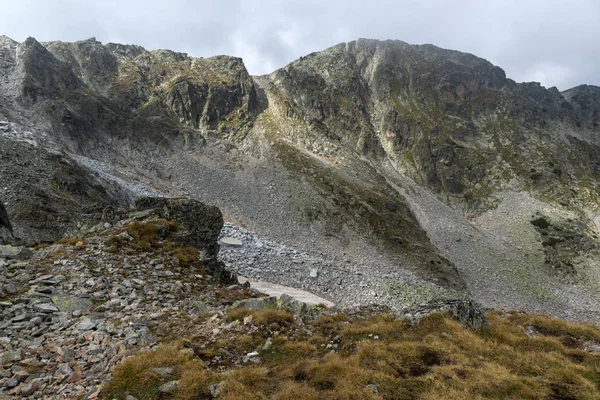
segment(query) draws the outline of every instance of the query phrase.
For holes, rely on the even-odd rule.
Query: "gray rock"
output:
[[[9,379],[5,381],[3,386],[10,389],[18,385],[20,383],[14,378],[9,378]]]
[[[0,365],[3,365],[20,361],[23,359],[23,352],[20,348],[16,350],[12,350],[4,351],[0,354]]]
[[[216,398],[221,394],[224,383],[225,382],[221,382],[217,384],[212,384],[209,386],[209,390],[212,397],[215,398]]]
[[[255,310],[262,310],[270,308],[274,309],[278,307],[278,302],[276,297],[263,297],[261,298],[252,298],[239,301],[234,303],[231,307],[235,309],[236,308],[247,308]]]
[[[11,322],[21,322],[26,320],[27,318],[28,320],[28,315],[25,313],[23,313],[11,319]]]
[[[21,383],[27,380],[27,379],[30,375],[28,371],[25,369],[19,369],[21,370],[17,371],[13,377],[14,378],[20,383]]]
[[[158,391],[161,393],[166,393],[168,394],[176,392],[179,388],[180,384],[179,381],[175,380],[176,381],[171,381],[159,386]]]
[[[223,226],[223,219],[220,209],[214,206],[210,206],[193,199],[153,197],[143,197],[136,200],[135,205],[138,210],[154,209],[156,215],[173,221],[181,228],[173,235],[177,241],[185,245],[197,248],[203,256],[203,262],[209,273],[222,283],[227,284],[237,283],[236,275],[226,270],[224,264],[218,261],[219,244],[218,238]]]
[[[316,269],[311,269],[310,272],[310,277],[312,278],[316,278],[318,275],[318,270]]]
[[[21,395],[24,396],[29,396],[33,394],[38,390],[39,386],[39,384],[37,380],[35,380],[21,387]]]
[[[66,363],[63,363],[58,367],[57,372],[67,377],[71,376],[74,372],[70,365]]]
[[[49,313],[57,312],[59,311],[57,307],[52,303],[38,303],[33,306],[35,310],[40,312]]]
[[[163,378],[166,378],[174,374],[174,369],[170,367],[162,367],[160,368],[153,368],[153,372],[157,373],[157,374]]]
[[[18,291],[18,289],[14,283],[9,283],[5,285],[4,285],[3,289],[7,294],[12,295],[16,294]]]
[[[8,245],[0,245],[0,256],[7,259],[24,260],[30,258],[34,253],[29,249],[24,247],[20,247]]]
[[[477,304],[470,300],[439,300],[426,303],[412,310],[406,314],[414,316],[412,321],[416,322],[423,317],[432,313],[444,313],[449,315],[455,319],[464,326],[470,329],[476,330],[487,326],[487,321],[484,310]]]
[[[376,385],[374,384],[368,384],[366,387],[366,389],[375,394],[378,394],[378,389]]]
[[[94,321],[89,318],[84,318],[76,325],[76,329],[83,331],[88,331],[93,329],[98,325],[98,321]]]

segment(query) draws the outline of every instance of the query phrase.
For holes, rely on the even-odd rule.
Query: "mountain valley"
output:
[[[26,41],[20,43],[0,35],[0,198],[11,224],[4,224],[0,207],[0,239],[19,248],[37,248],[23,284],[47,274],[39,265],[69,257],[60,267],[62,276],[71,264],[84,268],[73,254],[96,254],[103,259],[99,269],[84,270],[90,277],[113,272],[109,254],[114,250],[121,262],[132,257],[146,265],[148,249],[118,242],[125,231],[137,240],[130,223],[156,224],[135,201],[151,198],[191,199],[219,207],[225,222],[220,238],[235,239],[236,246],[222,244],[218,259],[213,247],[204,265],[214,300],[210,310],[196,311],[192,303],[162,295],[169,305],[193,314],[220,313],[213,328],[223,330],[227,313],[219,295],[235,282],[235,274],[308,291],[342,308],[385,307],[386,312],[406,315],[430,304],[477,304],[477,309],[542,313],[574,322],[600,324],[600,87],[583,85],[562,92],[533,82],[518,83],[506,77],[502,69],[474,55],[427,45],[361,39],[309,54],[268,75],[251,76],[240,58],[225,56],[197,58],[167,50],[147,50],[137,45],[103,44],[93,38],[75,43]],[[162,241],[182,238],[161,237],[158,248],[170,259],[186,259]],[[175,270],[190,279],[181,293],[198,293],[192,277],[173,260]],[[24,300],[6,307],[7,319],[18,318],[19,304],[38,304]],[[168,210],[163,200],[149,200],[147,209]],[[252,298],[259,295],[239,285],[230,291]],[[71,286],[86,285],[84,278],[67,277]],[[124,354],[107,363],[102,375],[124,358]],[[58,317],[49,322],[66,330],[69,325]],[[155,303],[137,321],[160,311]],[[143,290],[134,283],[118,294]],[[110,289],[106,291],[97,301],[110,301]],[[165,274],[165,287],[178,291]],[[118,333],[127,341],[133,338],[130,331]],[[137,305],[150,300],[154,288]],[[114,323],[108,309],[105,323]]]

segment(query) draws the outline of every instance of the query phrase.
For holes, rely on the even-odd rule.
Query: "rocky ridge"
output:
[[[285,264],[291,274],[266,273],[281,283],[291,283],[344,297],[341,290],[326,287],[329,277],[337,279],[336,264],[349,262],[351,269],[374,271],[359,297],[363,302],[378,298],[418,304],[423,295],[444,298],[449,292],[475,298],[487,306],[542,310],[579,320],[597,319],[598,233],[598,105],[598,88],[584,85],[562,93],[533,83],[515,83],[500,68],[476,56],[426,45],[415,46],[399,41],[361,40],[340,44],[302,58],[267,76],[251,77],[240,59],[224,56],[200,59],[166,50],[149,51],[138,46],[100,43],[94,39],[73,43],[26,41],[20,44],[3,36],[0,40],[0,132],[5,148],[1,191],[17,235],[34,241],[53,240],[63,234],[89,227],[102,220],[104,208],[131,203],[140,191],[178,196],[187,195],[221,206],[230,220],[259,236],[295,249],[321,265],[323,281],[306,282],[296,263]],[[539,231],[533,223],[540,215],[552,220],[552,231]],[[34,221],[24,206],[42,203]],[[20,170],[27,176],[25,188],[18,187]],[[87,217],[81,221],[72,219],[82,208]],[[568,240],[554,228],[568,227]],[[44,166],[38,165],[31,153],[43,158]],[[513,213],[496,212],[511,204]],[[389,278],[401,280],[390,289]]]

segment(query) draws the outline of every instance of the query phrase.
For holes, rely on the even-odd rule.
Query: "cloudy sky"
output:
[[[219,54],[242,56],[251,74],[268,73],[303,55],[358,38],[397,39],[416,44],[431,43],[442,47],[469,52],[487,59],[504,69],[508,76],[518,81],[538,81],[547,87],[556,86],[562,90],[584,83],[600,85],[600,0],[321,0],[118,0],[0,0],[0,32],[21,42],[30,35],[41,41],[54,40],[74,41],[94,37],[103,42],[116,42],[142,45],[149,49],[166,48],[204,57]]]

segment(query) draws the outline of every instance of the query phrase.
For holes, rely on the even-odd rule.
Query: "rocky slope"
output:
[[[21,44],[3,36],[0,40],[0,120],[4,154],[1,173],[16,183],[0,188],[18,237],[48,240],[72,231],[75,204],[90,210],[90,221],[99,219],[97,211],[111,205],[130,203],[142,192],[189,195],[221,207],[230,221],[245,227],[246,233],[292,248],[316,264],[318,278],[310,278],[311,268],[299,269],[291,260],[246,248],[252,259],[231,268],[278,283],[305,287],[335,301],[347,298],[350,289],[362,303],[384,302],[397,309],[426,299],[472,296],[490,307],[510,307],[549,312],[570,318],[598,320],[599,226],[597,187],[599,179],[598,116],[600,88],[584,85],[562,93],[533,83],[517,83],[507,78],[501,69],[476,56],[426,45],[414,46],[398,41],[360,40],[310,54],[269,75],[251,78],[240,59],[220,56],[201,60],[165,50],[148,51],[138,46],[99,43],[94,39],[73,43],[25,41]],[[58,229],[37,226],[22,209],[26,201],[48,205],[39,209],[40,218],[61,222]],[[33,160],[23,163],[31,184],[20,189],[17,158],[48,153],[40,167]],[[346,278],[350,271],[366,274],[368,278]]]
[[[0,245],[0,399],[27,398],[62,399],[97,398],[102,386],[110,380],[115,367],[140,350],[154,350],[162,342],[193,334],[194,340],[215,343],[245,334],[278,336],[258,321],[244,320],[244,324],[226,319],[226,312],[238,309],[280,309],[285,318],[292,318],[299,327],[294,335],[309,331],[302,319],[313,320],[323,311],[324,307],[302,303],[289,296],[267,297],[246,285],[228,284],[216,259],[219,249],[218,236],[224,223],[218,208],[187,199],[144,198],[139,200],[137,209],[122,209],[117,212],[121,217],[112,224],[105,222],[92,227],[77,238],[72,238],[30,249],[18,246]],[[404,318],[411,322],[434,312],[448,312],[468,327],[474,328],[486,324],[483,314],[469,302],[456,301],[444,303],[434,303],[412,310]],[[261,360],[255,354],[222,352],[198,362],[216,371],[234,366],[253,365]],[[190,343],[188,355],[193,355],[195,346]],[[173,372],[162,374],[166,382]]]

